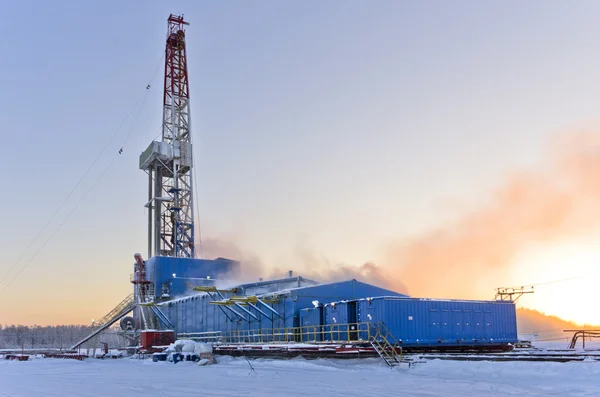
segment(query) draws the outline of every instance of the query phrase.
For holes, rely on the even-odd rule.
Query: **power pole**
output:
[[[522,295],[527,294],[534,293],[534,286],[529,287],[525,287],[521,286],[522,287],[502,287],[498,288],[495,296],[495,300],[500,301],[507,301],[516,302]]]

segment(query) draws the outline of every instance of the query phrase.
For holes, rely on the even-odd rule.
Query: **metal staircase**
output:
[[[371,337],[369,342],[374,349],[386,364],[391,367],[394,367],[398,365],[402,362],[402,348],[398,346],[399,342],[389,331],[383,323],[373,324],[375,331]]]
[[[71,347],[72,350],[76,349],[83,344],[89,340],[96,336],[119,320],[127,314],[133,310],[136,305],[134,299],[133,294],[131,294],[121,302],[107,314],[102,318],[98,322],[94,323],[95,327],[94,331]]]

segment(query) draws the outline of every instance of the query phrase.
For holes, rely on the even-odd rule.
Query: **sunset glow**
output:
[[[139,155],[161,131],[166,14],[181,11],[190,22],[187,41],[194,162],[197,250],[207,258],[222,256],[241,261],[247,280],[287,275],[289,270],[322,281],[356,278],[421,297],[493,299],[495,288],[535,284],[535,293],[521,298],[517,304],[578,322],[600,324],[597,296],[600,269],[600,53],[598,49],[600,1],[574,7],[568,3],[527,2],[511,8],[503,2],[364,2],[351,0],[347,3],[239,2],[234,9],[225,2],[187,2],[174,7],[166,2],[39,2],[4,2],[3,14],[27,18],[26,26],[15,17],[0,25],[0,36],[8,38],[0,62],[0,114],[5,148],[0,175],[5,182],[0,249],[0,324],[87,324],[105,314],[132,291],[133,253],[147,253],[148,175],[139,169]]]
[[[595,309],[594,303],[597,298],[598,284],[600,277],[600,248],[597,243],[598,239],[598,233],[592,237],[576,239],[572,241],[537,247],[520,256],[511,270],[511,280],[517,281],[514,286],[529,286],[521,282],[534,282],[534,294],[523,296],[517,305],[533,309],[584,325],[600,325],[600,311]]]

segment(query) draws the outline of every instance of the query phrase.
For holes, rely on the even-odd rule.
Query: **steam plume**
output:
[[[401,239],[390,244],[382,267],[368,262],[359,267],[342,264],[331,265],[328,260],[319,260],[305,252],[297,253],[303,265],[298,269],[305,277],[312,277],[320,281],[335,281],[355,278],[416,296],[456,298],[474,298],[472,287],[476,281],[508,268],[512,263],[516,254],[533,242],[557,240],[590,230],[600,222],[600,133],[582,132],[559,137],[553,141],[539,170],[522,170],[509,174],[504,181],[491,191],[487,202],[458,216],[455,221],[442,224],[412,239]],[[208,240],[203,243],[204,251],[240,260],[245,278],[255,281],[258,277],[283,276],[287,270],[267,269],[256,254],[244,252],[235,244],[217,240]]]
[[[556,139],[551,146],[542,170],[518,172],[511,175],[496,189],[492,192],[488,203],[463,214],[454,222],[440,226],[409,241],[397,242],[390,247],[387,257],[387,268],[408,286],[411,293],[418,296],[464,297],[471,283],[486,276],[486,271],[499,269],[510,265],[515,255],[531,242],[555,240],[588,230],[597,224],[600,217],[600,136],[592,133],[580,133]]]

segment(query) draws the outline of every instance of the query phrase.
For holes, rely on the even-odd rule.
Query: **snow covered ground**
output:
[[[218,357],[218,364],[200,367],[191,362],[172,363],[133,359],[103,360],[90,359],[83,361],[52,359],[36,359],[26,362],[0,360],[0,396],[161,396],[321,396],[413,396],[417,397],[446,396],[518,396],[522,397],[541,396],[600,396],[600,362],[554,363],[508,362],[473,362],[432,360],[412,368],[388,368],[378,359],[344,360],[278,360],[268,359],[250,360],[256,372],[252,372],[245,358]]]

